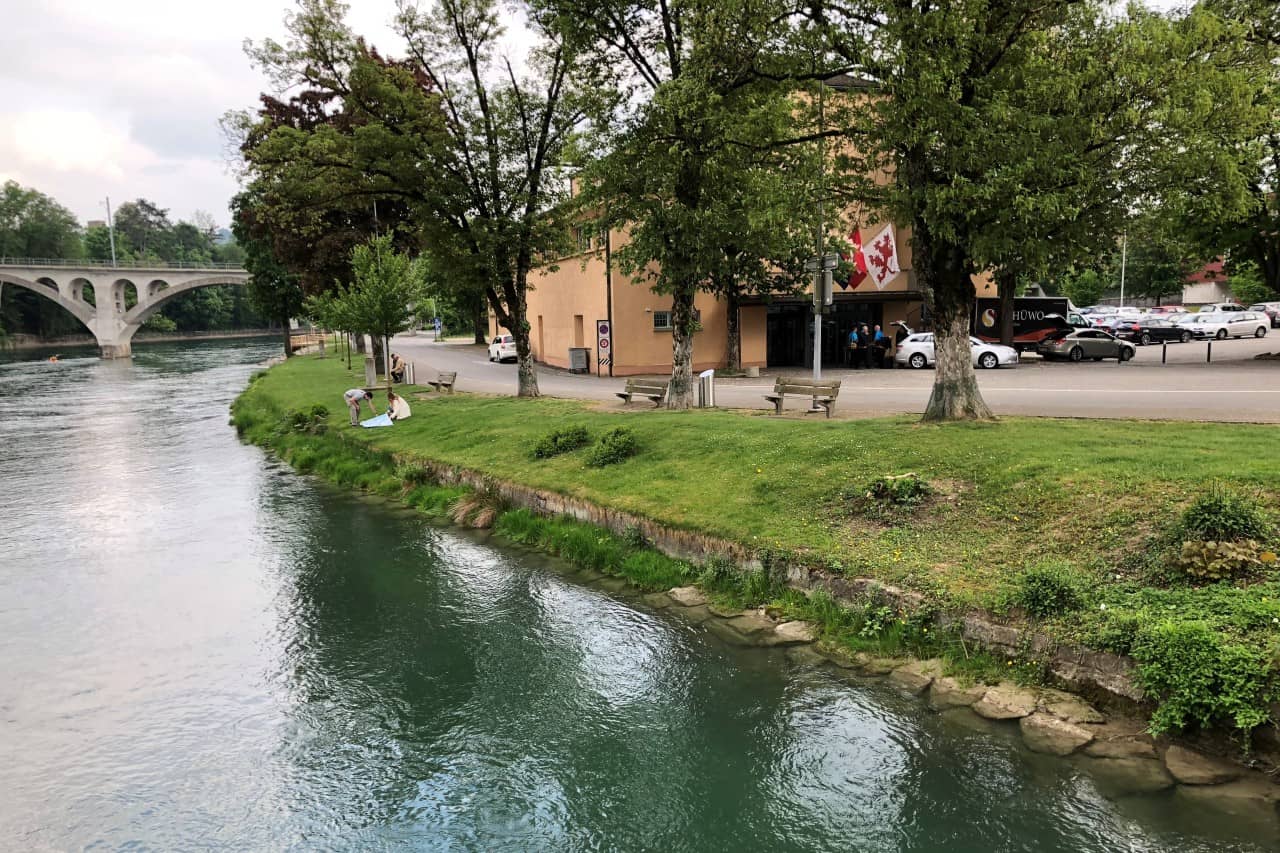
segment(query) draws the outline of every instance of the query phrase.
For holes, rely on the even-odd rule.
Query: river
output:
[[[433,527],[411,513],[333,491],[237,441],[226,408],[273,342],[235,342],[139,347],[130,363],[67,356],[57,365],[10,353],[0,372],[0,849],[892,851],[1262,851],[1280,845],[1274,821],[1232,818],[1175,793],[1118,797],[1076,763],[1025,752],[1015,727],[981,723],[967,713],[938,715],[882,684],[853,682],[776,650],[739,649],[626,595],[608,595],[559,563],[468,533]]]

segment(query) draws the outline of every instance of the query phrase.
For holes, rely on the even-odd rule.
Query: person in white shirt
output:
[[[393,421],[398,421],[406,419],[411,416],[411,410],[407,400],[392,391],[388,390],[388,402],[387,413]]]
[[[354,388],[344,392],[344,400],[349,408],[351,426],[359,425],[359,417],[362,403],[367,400],[373,414],[377,415],[376,408],[373,402],[373,392],[358,388]]]

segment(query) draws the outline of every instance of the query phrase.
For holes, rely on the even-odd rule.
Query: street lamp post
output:
[[[107,196],[105,201],[107,213],[107,224],[108,224],[112,266],[117,266],[116,252],[114,240],[114,231],[113,218],[110,203],[109,196]]]

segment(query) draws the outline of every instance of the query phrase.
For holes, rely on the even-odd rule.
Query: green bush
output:
[[[901,475],[887,475],[877,478],[862,488],[845,488],[840,497],[872,519],[890,519],[909,512],[924,502],[935,492],[929,483],[912,472]]]
[[[1083,605],[1083,582],[1075,572],[1065,565],[1050,563],[1027,568],[1016,578],[1013,601],[1031,615],[1042,618],[1080,609]]]
[[[406,487],[411,489],[418,486],[427,485],[439,485],[439,479],[431,469],[422,463],[401,463],[395,470],[395,475]]]
[[[1280,697],[1275,675],[1264,654],[1236,643],[1225,641],[1205,623],[1162,621],[1140,631],[1133,645],[1132,654],[1137,662],[1137,684],[1151,697],[1160,702],[1151,718],[1151,731],[1156,734],[1185,729],[1190,726],[1208,727],[1223,721],[1246,733],[1269,720],[1269,704]]]
[[[625,427],[619,427],[605,433],[600,440],[590,451],[587,457],[587,464],[591,467],[602,467],[622,462],[638,453],[638,442],[633,431]]]
[[[534,447],[531,455],[535,459],[546,459],[572,451],[584,446],[591,440],[586,428],[582,426],[573,426],[554,430],[541,438]]]
[[[1180,539],[1218,542],[1249,540],[1268,541],[1273,531],[1273,524],[1257,498],[1236,493],[1215,485],[1211,492],[1197,499],[1183,514],[1179,525]]]
[[[1188,575],[1194,578],[1210,581],[1233,579],[1261,565],[1259,544],[1253,540],[1238,541],[1188,541],[1183,543],[1176,565]]]

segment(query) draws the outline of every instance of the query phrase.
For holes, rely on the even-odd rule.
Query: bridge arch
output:
[[[38,294],[55,303],[74,316],[91,333],[95,312],[93,306],[81,301],[76,301],[64,295],[53,280],[43,277],[33,280],[26,279],[0,269],[0,284],[12,285]]]
[[[162,279],[156,279],[150,282],[144,292],[148,295],[124,314],[123,319],[126,325],[130,327],[129,338],[148,318],[172,299],[184,293],[197,289],[215,286],[234,285],[242,286],[248,284],[248,275],[231,275],[214,275],[189,280],[171,286]]]

